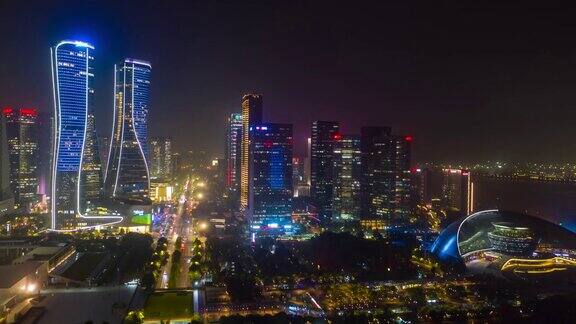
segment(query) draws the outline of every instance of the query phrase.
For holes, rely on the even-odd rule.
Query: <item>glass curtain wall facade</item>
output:
[[[394,167],[393,142],[391,134],[391,129],[387,127],[365,127],[361,129],[362,179],[362,218],[366,220],[372,220],[381,221],[384,225],[389,225],[392,217],[395,181],[394,174]]]
[[[101,164],[98,141],[97,138],[95,124],[95,117],[90,106],[89,108],[86,123],[86,135],[84,149],[84,154],[82,168],[82,186],[85,188],[81,191],[85,193],[86,203],[86,208],[93,208],[101,197],[102,184],[103,184]]]
[[[14,195],[16,205],[22,207],[30,208],[30,204],[37,201],[38,183],[38,131],[37,127],[38,119],[38,113],[36,109],[32,108],[24,108],[18,109],[4,108],[2,112],[5,116],[6,120],[6,128],[8,144],[8,150],[10,165],[10,172],[11,190]]]
[[[0,216],[14,208],[12,205],[8,208],[3,205],[5,205],[5,201],[10,200],[11,205],[13,202],[13,195],[11,191],[10,184],[10,164],[8,150],[8,145],[6,127],[6,118],[4,112],[0,116]]]
[[[98,190],[92,185],[98,186],[99,178],[95,179],[93,171],[99,172],[96,144],[92,111],[93,93],[92,84],[94,76],[92,72],[93,53],[94,47],[86,42],[70,40],[66,40],[59,43],[51,49],[51,60],[54,101],[52,169],[50,190],[51,210],[51,230],[68,231],[94,226],[100,226],[114,224],[122,221],[122,217],[114,215],[90,215],[91,201]]]
[[[150,170],[152,178],[170,178],[173,174],[172,143],[171,138],[157,137],[150,140]]]
[[[377,228],[399,225],[406,225],[412,208],[411,197],[411,147],[412,137],[392,135],[390,127],[364,127],[361,131],[361,167],[362,171],[361,188],[361,206],[362,218],[365,220],[378,222]]]
[[[393,203],[394,207],[393,213],[396,220],[400,223],[407,224],[412,210],[411,189],[412,178],[411,171],[411,154],[412,136],[394,136],[394,148],[393,152],[394,156],[394,163],[393,167],[394,177],[394,199]]]
[[[253,127],[262,123],[263,105],[262,95],[254,94],[245,94],[242,99],[242,140],[241,147],[242,151],[241,158],[241,170],[240,193],[240,206],[242,210],[246,210],[248,207],[250,190],[249,185],[251,170],[250,171],[251,159],[251,140],[250,136],[253,134],[249,131],[249,127]]]
[[[317,210],[318,216],[321,222],[325,224],[329,224],[332,218],[333,203],[334,179],[333,171],[334,167],[334,151],[336,144],[341,138],[339,131],[339,123],[330,121],[314,121],[312,125],[311,148],[311,185],[310,192],[312,200]]]
[[[356,136],[343,135],[336,145],[334,152],[334,166],[333,217],[334,221],[349,221],[358,220],[360,215],[360,190],[361,168],[360,137]]]
[[[234,113],[229,116],[228,123],[225,152],[226,156],[226,187],[232,201],[236,202],[238,197],[240,182],[240,170],[241,166],[240,161],[241,153],[242,126],[243,128],[242,119],[242,114]]]
[[[292,124],[263,124],[258,126],[253,126],[251,130],[253,143],[252,162],[253,174],[251,186],[251,200],[250,204],[251,218],[251,226],[254,231],[265,230],[273,232],[291,229],[292,197]]]
[[[126,59],[123,63],[115,65],[114,112],[109,157],[105,179],[105,190],[108,195],[121,199],[139,201],[149,201],[150,176],[148,146],[148,119],[150,96],[150,83],[151,65],[147,62],[130,59]]]

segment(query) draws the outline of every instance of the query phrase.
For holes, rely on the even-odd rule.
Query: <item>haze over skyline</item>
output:
[[[312,120],[340,120],[345,133],[358,133],[361,125],[381,125],[394,127],[395,133],[413,134],[415,161],[476,161],[480,160],[567,161],[576,159],[576,145],[572,139],[576,100],[575,91],[576,59],[572,36],[576,28],[573,22],[574,11],[564,8],[548,9],[526,4],[524,8],[480,4],[470,9],[454,1],[414,8],[411,4],[349,3],[294,1],[283,3],[261,1],[241,2],[235,1],[180,3],[143,1],[138,6],[107,1],[83,3],[56,1],[62,10],[49,10],[55,3],[37,2],[33,4],[0,3],[0,28],[3,32],[4,50],[0,54],[4,66],[0,70],[0,106],[36,107],[45,112],[52,112],[49,47],[61,39],[80,38],[95,45],[95,106],[99,133],[108,137],[112,114],[113,65],[128,56],[150,61],[153,67],[150,127],[152,136],[173,136],[177,148],[203,148],[214,154],[222,155],[227,115],[240,110],[241,94],[249,92],[264,94],[264,120],[294,124],[296,152],[302,153]]]

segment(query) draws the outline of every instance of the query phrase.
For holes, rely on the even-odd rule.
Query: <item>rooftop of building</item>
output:
[[[49,246],[40,246],[35,248],[31,251],[13,261],[13,264],[17,264],[24,263],[28,261],[48,261],[55,256],[65,249],[69,245],[65,244],[59,244],[61,245]]]
[[[38,268],[42,266],[42,262],[36,262],[32,261],[30,262],[25,262],[20,264],[4,265],[0,265],[0,289],[8,289],[12,287],[22,279],[30,274],[35,273]]]

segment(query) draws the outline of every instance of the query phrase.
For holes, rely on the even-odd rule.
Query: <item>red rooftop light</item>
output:
[[[2,113],[6,115],[13,113],[13,108],[9,107],[5,107],[2,109]]]
[[[22,116],[35,117],[37,116],[37,110],[34,108],[21,108],[20,111],[20,113]]]
[[[409,142],[413,141],[413,137],[411,136],[405,136],[405,141]]]

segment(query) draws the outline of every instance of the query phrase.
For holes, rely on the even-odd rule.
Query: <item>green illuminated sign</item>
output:
[[[143,215],[138,215],[132,216],[131,221],[133,224],[144,225],[150,225],[152,222],[152,218],[151,214],[141,214]]]

